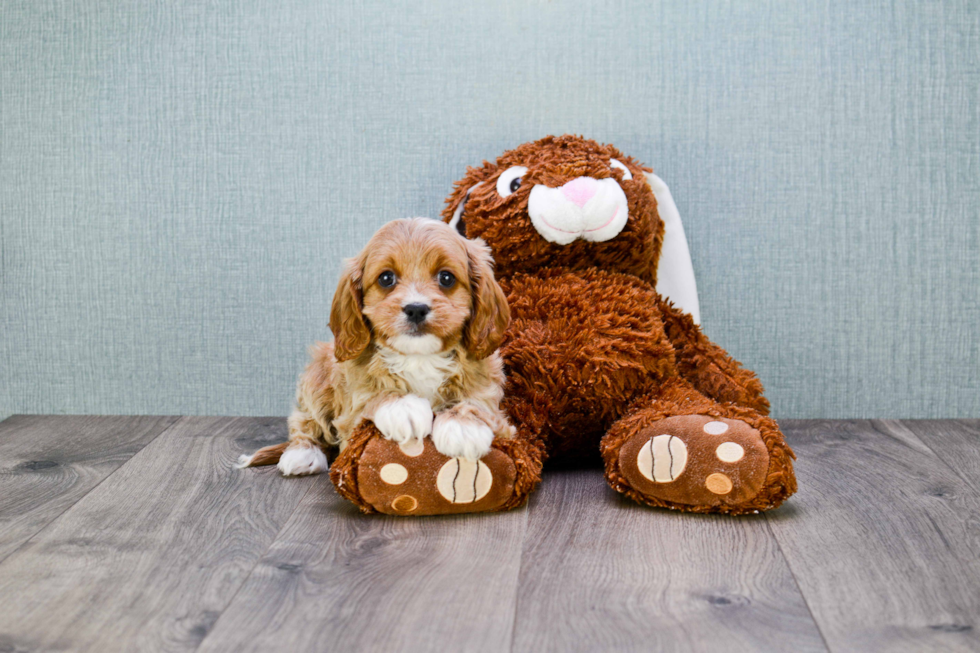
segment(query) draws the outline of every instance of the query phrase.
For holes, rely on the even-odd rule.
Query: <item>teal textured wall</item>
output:
[[[575,132],[612,143],[650,165],[669,183],[687,225],[707,333],[761,375],[778,417],[980,416],[980,7],[979,3],[761,2],[334,2],[5,0],[0,9],[0,301],[0,415],[21,412],[285,414],[308,342],[325,337],[329,303],[342,257],[353,255],[380,224],[395,217],[434,214],[465,167],[547,133]]]

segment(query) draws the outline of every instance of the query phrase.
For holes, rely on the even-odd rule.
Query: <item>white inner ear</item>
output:
[[[633,180],[632,174],[628,168],[624,164],[619,161],[615,159],[610,159],[610,167],[614,168],[619,169],[623,172],[623,176],[624,180]]]
[[[457,226],[463,213],[470,194],[473,190],[482,184],[482,182],[478,182],[469,188],[466,192],[462,200],[457,207],[449,224],[453,229],[458,231]]]
[[[663,245],[659,260],[657,274],[657,292],[683,311],[691,315],[696,324],[700,324],[700,312],[698,296],[692,261],[682,222],[678,210],[667,185],[658,177],[651,173],[646,173],[647,180],[657,200],[659,214],[665,225]]]

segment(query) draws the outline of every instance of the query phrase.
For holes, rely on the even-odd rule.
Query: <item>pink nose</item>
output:
[[[596,180],[590,177],[579,177],[569,182],[562,186],[562,191],[566,198],[567,198],[581,208],[594,196],[598,188],[598,184]]]

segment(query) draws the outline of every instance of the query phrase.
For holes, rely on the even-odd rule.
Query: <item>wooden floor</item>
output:
[[[799,494],[770,514],[739,518],[689,515],[643,508],[624,500],[606,486],[599,470],[550,471],[528,507],[511,513],[437,518],[364,517],[336,495],[326,477],[282,479],[273,468],[233,470],[238,454],[285,438],[282,418],[66,417],[17,416],[0,423],[0,651],[400,651],[670,651],[873,651],[980,650],[980,421],[785,421],[781,425],[798,455]]]

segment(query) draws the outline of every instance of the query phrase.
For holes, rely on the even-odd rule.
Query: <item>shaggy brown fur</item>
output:
[[[507,294],[513,320],[501,348],[508,380],[503,405],[515,426],[527,469],[534,474],[548,456],[579,456],[598,449],[605,461],[607,480],[614,489],[644,504],[698,512],[744,513],[776,507],[796,490],[792,453],[774,421],[766,417],[769,407],[758,378],[703,335],[692,319],[661,298],[655,291],[657,265],[664,229],[643,165],[612,147],[578,137],[562,136],[526,143],[477,168],[470,168],[447,201],[444,218],[449,223],[464,201],[457,229],[469,238],[483,238],[493,252],[498,280]],[[556,189],[577,178],[616,179],[628,201],[629,218],[619,235],[598,243],[580,238],[564,246],[545,239],[533,224],[527,203],[535,185]],[[672,448],[668,482],[658,481],[641,490],[627,480],[620,453],[629,441],[636,450],[645,442],[653,456],[653,438],[661,433],[682,437],[665,426],[681,423],[690,468],[712,470],[721,483],[675,475]],[[743,453],[755,445],[760,455],[736,459],[715,452],[727,437],[709,434],[710,430],[730,429],[729,436],[743,438]],[[497,178],[512,165],[528,168],[513,193],[502,197],[497,191]],[[630,169],[632,180],[609,164],[615,158]],[[529,492],[537,483],[535,477],[521,486]],[[675,416],[689,416],[686,421],[662,422]],[[683,482],[690,486],[690,492],[677,494]]]

